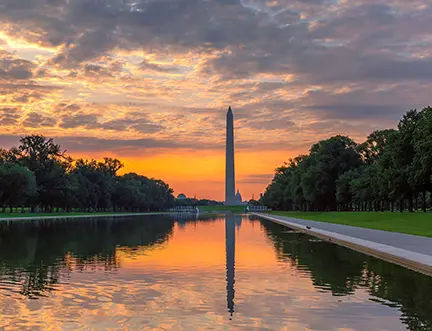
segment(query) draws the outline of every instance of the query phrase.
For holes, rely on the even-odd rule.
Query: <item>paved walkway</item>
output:
[[[386,257],[393,262],[398,263],[398,259],[401,259],[400,264],[413,268],[402,260],[410,261],[415,264],[421,264],[420,271],[426,272],[422,269],[427,268],[426,273],[432,275],[432,238],[418,236],[357,227],[294,218],[260,213],[253,213],[262,217],[309,233],[318,236],[328,238],[333,238],[341,243],[354,248],[364,248],[359,250],[386,259]],[[392,255],[395,259],[391,259]]]

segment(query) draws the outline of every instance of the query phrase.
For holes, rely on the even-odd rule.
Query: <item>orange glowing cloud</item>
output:
[[[192,6],[185,0],[181,6],[141,1],[91,6],[91,2],[78,0],[47,5],[35,1],[27,6],[4,4],[0,16],[0,128],[5,136],[0,142],[1,147],[9,147],[11,138],[33,133],[40,133],[58,139],[75,156],[117,155],[127,164],[125,171],[135,171],[167,181],[177,191],[201,197],[223,199],[224,145],[225,111],[230,104],[234,109],[238,187],[246,198],[264,191],[274,169],[292,156],[305,152],[312,143],[335,134],[345,134],[360,141],[374,129],[394,126],[404,110],[428,104],[432,63],[430,38],[427,33],[431,9],[420,1],[403,2],[378,0],[373,5],[366,0],[335,2],[330,5],[297,1],[247,2],[211,1]],[[375,30],[384,38],[376,38]]]

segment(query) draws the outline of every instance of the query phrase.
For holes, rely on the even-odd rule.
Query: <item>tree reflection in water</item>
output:
[[[115,217],[50,220],[0,222],[0,278],[21,285],[20,293],[28,298],[35,299],[42,296],[46,296],[47,292],[52,291],[61,278],[67,280],[72,269],[76,272],[90,272],[102,269],[107,272],[114,272],[119,266],[116,250],[118,246],[134,249],[159,245],[168,239],[172,232],[174,225],[174,218],[159,216],[157,222],[148,217]]]
[[[396,265],[360,253],[338,245],[325,242],[310,236],[292,231],[281,225],[262,220],[261,224],[267,235],[273,241],[279,261],[288,262],[294,267],[308,272],[315,287],[321,290],[329,291],[336,296],[352,295],[357,288],[365,288],[373,298],[373,300],[392,307],[397,307],[402,313],[401,321],[411,330],[432,330],[432,278]]]

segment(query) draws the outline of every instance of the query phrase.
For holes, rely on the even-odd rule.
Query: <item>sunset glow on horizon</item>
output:
[[[404,111],[430,104],[432,68],[432,40],[429,27],[432,16],[432,0],[333,0],[295,1],[279,0],[166,0],[158,1],[136,0],[2,0],[0,7],[0,149],[18,145],[19,137],[30,134],[40,134],[54,139],[75,158],[118,157],[125,165],[122,173],[133,172],[163,180],[173,188],[176,194],[223,200],[225,161],[225,115],[229,105],[233,108],[235,123],[235,141],[236,185],[245,199],[257,198],[270,182],[275,168],[301,153],[305,153],[313,143],[336,134],[348,135],[360,143],[372,130],[395,127]]]

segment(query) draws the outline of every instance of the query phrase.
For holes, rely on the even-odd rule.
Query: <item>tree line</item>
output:
[[[184,206],[188,206],[195,207],[200,206],[219,205],[223,205],[223,203],[219,201],[208,199],[184,198],[186,199],[176,199],[175,204],[175,206],[181,207]]]
[[[174,204],[173,190],[161,180],[150,178],[133,173],[118,175],[118,171],[124,166],[120,160],[113,158],[106,157],[101,161],[82,159],[73,159],[52,140],[40,135],[31,135],[20,138],[20,146],[8,150],[0,148],[0,203],[1,211],[5,212],[7,207],[11,209],[29,207],[32,212],[42,211],[47,212],[60,209],[67,211],[77,210],[82,212],[97,211],[158,211],[170,207]]]
[[[419,111],[415,109],[408,111],[398,123],[397,129],[378,130],[371,133],[364,142],[359,144],[347,136],[335,136],[312,145],[308,154],[295,157],[277,169],[271,183],[260,201],[265,205],[274,209],[285,210],[312,211],[341,210],[372,211],[396,210],[402,211],[407,210],[411,212],[420,208],[425,211],[430,207],[432,186],[432,107],[426,107]]]

